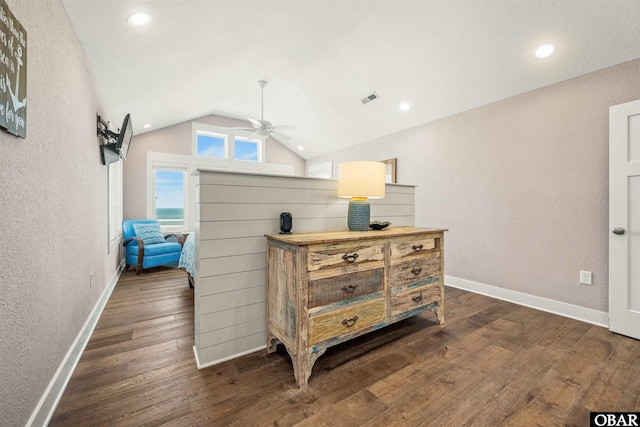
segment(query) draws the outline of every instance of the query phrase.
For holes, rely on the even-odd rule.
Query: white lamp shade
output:
[[[355,197],[372,198],[385,198],[385,164],[381,162],[361,161],[340,163],[339,170],[338,197],[347,198]]]

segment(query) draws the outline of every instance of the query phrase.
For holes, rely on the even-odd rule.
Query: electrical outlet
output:
[[[592,283],[592,272],[588,271],[584,271],[580,270],[580,283],[582,284],[591,285]]]
[[[94,287],[93,286],[94,273],[92,271],[90,274],[90,288]]]

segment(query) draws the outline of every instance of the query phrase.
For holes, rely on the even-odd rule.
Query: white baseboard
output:
[[[91,336],[109,298],[124,268],[125,263],[123,259],[110,280],[86,321],[64,358],[58,369],[53,377],[28,421],[26,427],[38,427],[48,425],[85,348]]]
[[[445,285],[517,304],[588,323],[607,328],[609,328],[609,313],[570,304],[519,292],[468,280],[445,275]]]
[[[196,347],[194,345],[193,347],[197,368],[198,370],[202,369],[234,359],[246,355],[262,350],[266,349],[268,347],[265,345],[252,349],[226,357],[210,362],[201,365]]]

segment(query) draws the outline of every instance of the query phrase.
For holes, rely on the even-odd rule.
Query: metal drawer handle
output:
[[[423,297],[422,295],[418,295],[411,298],[412,301],[417,304],[421,304],[423,299]]]
[[[417,276],[418,275],[421,273],[422,269],[421,267],[415,268],[415,267],[411,269],[411,271],[413,274]]]
[[[423,249],[423,245],[421,244],[417,245],[413,245],[412,248],[415,251],[419,251]]]
[[[349,319],[344,319],[341,323],[347,327],[349,327],[354,326],[358,319],[358,316],[355,316]]]
[[[625,229],[621,227],[615,227],[612,232],[617,235],[623,235],[625,233]]]
[[[357,287],[359,285],[346,285],[341,288],[344,292],[349,293],[353,293]]]
[[[342,257],[343,260],[350,263],[355,262],[358,257],[358,254],[356,253],[352,254],[344,254]]]

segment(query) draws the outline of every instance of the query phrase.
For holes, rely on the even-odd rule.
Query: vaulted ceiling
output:
[[[269,81],[264,90],[264,118],[276,124],[296,124],[299,130],[286,132],[292,138],[283,143],[304,158],[311,158],[349,146],[640,57],[640,0],[565,1],[508,1],[500,0],[422,1],[400,0],[290,0],[286,1],[244,0],[62,0],[111,111],[118,121],[130,112],[136,134],[211,114],[239,119],[260,118],[260,80]],[[143,10],[153,18],[147,26],[133,27],[127,21],[128,15]],[[557,47],[554,55],[540,60],[534,54],[536,47],[549,42]],[[361,100],[375,91],[380,98],[364,105]],[[401,102],[408,102],[412,108],[405,113],[398,108]]]

